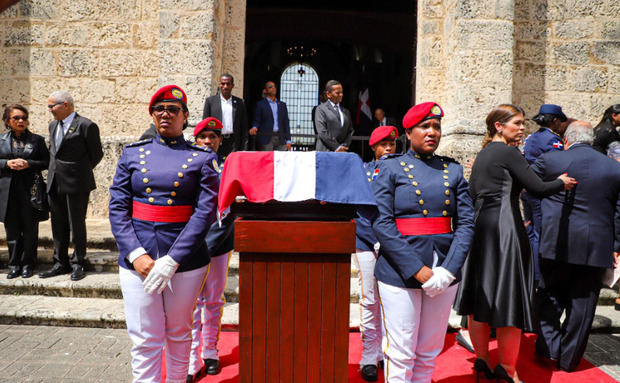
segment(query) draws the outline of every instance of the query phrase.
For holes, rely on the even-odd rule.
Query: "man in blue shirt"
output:
[[[264,92],[265,98],[257,102],[251,129],[249,131],[249,135],[257,135],[257,150],[262,151],[270,151],[274,150],[287,151],[291,151],[291,139],[289,123],[288,111],[285,103],[276,99],[277,89],[274,82],[268,81],[265,85]]]

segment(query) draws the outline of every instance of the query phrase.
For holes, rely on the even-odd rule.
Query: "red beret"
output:
[[[395,140],[398,136],[398,132],[396,127],[392,126],[380,126],[373,131],[370,137],[369,146],[372,146],[384,140]]]
[[[444,114],[442,109],[437,103],[433,102],[426,102],[414,106],[406,113],[403,119],[403,125],[404,129],[409,129],[426,120],[435,118],[440,119]]]
[[[197,124],[194,130],[193,135],[195,138],[202,130],[214,131],[219,135],[221,134],[222,124],[217,118],[213,117],[208,117]]]
[[[168,85],[159,89],[152,97],[149,104],[149,113],[151,113],[153,107],[156,103],[160,102],[171,101],[180,102],[183,106],[186,111],[187,105],[187,97],[184,91],[179,87],[175,85]]]

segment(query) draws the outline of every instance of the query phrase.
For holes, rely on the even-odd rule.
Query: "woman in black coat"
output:
[[[25,278],[32,276],[37,257],[38,237],[38,220],[30,201],[30,193],[34,180],[35,173],[47,168],[49,160],[49,152],[42,136],[31,133],[28,129],[29,122],[27,109],[20,105],[14,104],[5,108],[2,119],[9,131],[0,136],[0,219],[4,222],[9,253],[9,268],[8,279],[14,278],[20,275]]]
[[[620,135],[617,130],[620,125],[620,104],[614,104],[607,108],[604,113],[603,117],[599,123],[594,129],[594,141],[592,146],[601,153],[606,154],[609,146],[612,142],[620,141]]]

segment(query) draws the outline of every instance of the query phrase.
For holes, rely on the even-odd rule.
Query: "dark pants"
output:
[[[525,191],[521,195],[521,199],[523,203],[523,208],[525,221],[530,221],[530,225],[526,229],[527,234],[531,245],[534,263],[535,275],[536,282],[541,279],[539,252],[538,252],[542,218],[541,205],[540,199],[537,198]]]
[[[230,153],[234,151],[234,144],[235,138],[233,134],[229,134],[227,135],[223,135],[222,138],[222,142],[218,150],[218,153],[223,157],[227,157]]]
[[[541,355],[556,359],[560,368],[571,372],[577,367],[586,349],[589,334],[594,317],[602,280],[605,269],[591,266],[569,264],[564,262],[545,260],[541,262],[542,279],[537,295],[537,301],[540,324],[539,335],[536,344],[536,350]],[[564,323],[560,322],[560,317],[565,312],[566,316]]]
[[[74,265],[83,265],[83,261],[86,254],[86,229],[85,220],[90,192],[65,194],[67,193],[59,193],[53,186],[49,196],[49,200],[51,215],[51,222],[53,238],[55,248],[53,257],[55,262],[69,269],[69,262]],[[70,233],[72,234],[72,241],[74,250],[71,258],[69,261],[68,252]]]
[[[273,135],[269,143],[262,145],[257,143],[257,147],[258,151],[286,151],[286,142],[282,143],[279,136],[277,135]]]
[[[12,182],[9,194],[6,216],[4,222],[7,244],[9,252],[9,260],[8,264],[10,269],[18,269],[24,266],[34,267],[37,258],[38,236],[38,221],[35,216],[29,200],[29,190],[23,185],[18,185],[18,182]]]

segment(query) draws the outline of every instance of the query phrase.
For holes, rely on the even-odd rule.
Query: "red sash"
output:
[[[194,211],[193,206],[189,205],[163,206],[147,204],[133,200],[133,210],[132,217],[140,220],[154,222],[166,222],[170,223],[187,222],[190,218]]]
[[[451,217],[431,217],[427,218],[407,218],[395,219],[397,228],[402,235],[422,235],[443,234],[452,232],[451,221]]]

